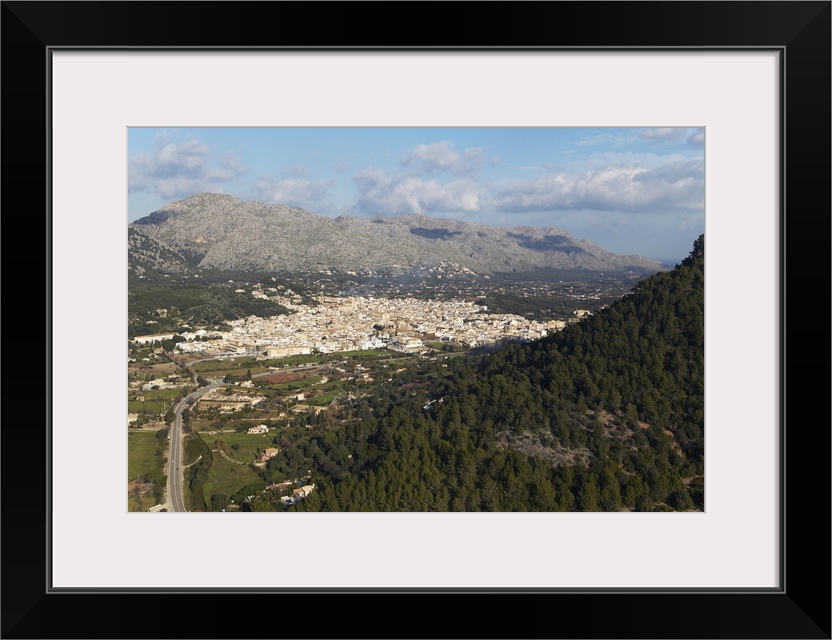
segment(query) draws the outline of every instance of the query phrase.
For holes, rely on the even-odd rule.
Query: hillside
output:
[[[585,321],[545,339],[505,349],[475,362],[461,359],[423,363],[420,371],[408,370],[392,378],[388,393],[362,400],[347,424],[334,425],[300,449],[289,447],[269,463],[268,472],[277,480],[295,467],[314,466],[318,490],[292,510],[369,511],[654,511],[704,509],[704,239],[701,235],[688,258],[670,272],[659,273],[639,283],[629,295]]]
[[[162,276],[158,274],[186,274],[191,272],[191,267],[180,253],[160,243],[133,227],[128,227],[128,275],[131,280],[138,278],[151,279]]]
[[[345,216],[332,219],[297,208],[242,201],[231,196],[202,193],[170,204],[132,224],[130,229],[168,249],[171,264],[189,262],[201,268],[266,272],[327,270],[401,274],[416,268],[441,264],[482,274],[550,269],[613,271],[636,269],[655,272],[662,268],[658,262],[639,256],[623,256],[610,253],[585,240],[576,239],[563,229],[525,227],[505,228],[413,215],[367,219]]]

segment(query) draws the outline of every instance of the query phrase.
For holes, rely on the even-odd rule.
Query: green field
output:
[[[234,375],[234,380],[239,381],[245,379],[246,370],[251,370],[252,375],[268,371],[268,367],[258,366],[246,366],[235,368],[228,368],[226,364],[226,368],[207,371],[198,372],[198,375],[211,377],[212,378],[222,378],[229,374]]]
[[[306,389],[319,383],[322,377],[318,376],[309,376],[309,377],[297,380],[281,383],[270,383],[257,388],[259,390],[266,391],[270,390],[278,392],[282,394],[288,392],[292,392],[297,389]]]
[[[233,358],[226,358],[195,364],[192,368],[195,373],[204,377],[221,378],[229,374],[233,375],[237,379],[243,379],[249,369],[252,374],[262,373],[268,371],[268,367],[262,362],[258,362],[255,358],[248,356]]]
[[[157,442],[156,431],[137,431],[129,430],[128,435],[128,483],[153,472],[158,476],[159,472],[158,463],[159,459],[155,454]],[[154,496],[149,493],[138,498],[128,493],[128,511],[145,511],[156,504]]]
[[[228,461],[216,452],[203,490],[203,494],[206,504],[210,505],[212,495],[223,493],[230,496],[249,484],[262,483],[262,478],[247,465],[241,465]]]
[[[164,410],[172,408],[173,402],[181,393],[179,389],[158,389],[160,390],[136,391],[130,391],[128,395],[128,412],[133,413],[139,413],[145,410],[150,413],[160,413]],[[138,396],[144,397],[143,402],[133,399]]]
[[[306,403],[311,405],[318,406],[326,406],[330,404],[336,396],[345,392],[337,390],[331,390],[319,396],[314,397],[307,400]]]
[[[251,368],[253,374],[255,367],[265,370],[268,368],[262,366],[254,357],[247,356],[232,358],[225,358],[198,363],[192,366],[193,371],[199,374],[208,372],[214,375],[219,371],[231,371],[238,374],[240,369],[245,373],[246,368]]]
[[[203,375],[207,374],[211,377],[221,377],[228,373],[236,375],[245,374],[246,369],[251,369],[252,374],[264,372],[270,367],[285,368],[293,368],[303,365],[316,364],[326,361],[334,361],[346,358],[364,358],[372,360],[387,359],[401,359],[410,355],[390,351],[386,349],[372,349],[329,353],[324,355],[307,355],[289,356],[282,358],[273,358],[266,360],[259,360],[250,356],[241,356],[233,358],[225,358],[203,362],[193,365],[192,369],[196,374]]]
[[[141,504],[133,497],[129,498],[128,503],[128,512],[136,512],[141,511],[143,512],[156,505],[155,498],[151,495],[141,496]]]
[[[269,367],[274,367],[289,368],[309,364],[316,364],[322,362],[326,357],[322,355],[313,355],[305,355],[289,356],[281,358],[274,358],[263,361],[263,364]]]
[[[386,349],[371,349],[369,350],[359,350],[353,351],[335,352],[328,354],[330,357],[335,359],[340,358],[357,357],[374,359],[386,357],[392,357],[401,355]]]
[[[128,432],[128,481],[134,480],[138,477],[147,473],[156,467],[156,458],[155,453],[157,440],[155,431],[131,431]]]
[[[190,424],[191,430],[195,432],[205,430],[205,431],[215,428],[211,426],[212,420],[208,419],[198,418],[192,418]]]
[[[213,450],[218,448],[221,441],[225,444],[225,451],[229,458],[239,462],[253,463],[257,461],[256,452],[258,448],[263,449],[276,446],[272,439],[278,431],[271,429],[268,434],[226,433],[207,434],[203,432],[198,434],[208,446]],[[223,459],[220,453],[214,452],[214,460]],[[235,450],[231,447],[235,444],[240,444],[239,449]]]

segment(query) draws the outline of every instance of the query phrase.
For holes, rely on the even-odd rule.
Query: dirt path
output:
[[[222,457],[231,462],[237,464],[242,465],[249,464],[247,463],[234,460],[226,455],[226,454],[223,450],[219,449],[218,450],[214,450],[214,451],[218,451]]]
[[[195,461],[187,465],[183,465],[182,469],[183,468],[187,468],[194,465],[201,460],[202,456],[201,454]]]

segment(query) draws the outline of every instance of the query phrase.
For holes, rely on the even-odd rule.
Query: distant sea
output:
[[[673,269],[677,264],[681,264],[684,258],[677,258],[673,259],[669,258],[652,257],[650,258],[659,262],[668,269]]]

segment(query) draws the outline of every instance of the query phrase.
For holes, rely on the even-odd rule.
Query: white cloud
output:
[[[480,147],[470,147],[461,152],[457,152],[450,141],[441,141],[428,144],[422,144],[418,145],[404,155],[400,161],[402,165],[409,166],[419,173],[428,173],[436,171],[445,171],[459,175],[472,173],[479,170],[484,160],[484,149]]]
[[[576,210],[646,212],[672,212],[701,210],[704,205],[704,162],[698,159],[667,162],[655,168],[636,165],[613,165],[588,171],[579,175],[554,172],[538,178],[504,183],[493,188],[493,205],[499,211],[516,212]]]
[[[622,144],[626,141],[625,137],[620,135],[616,135],[612,133],[606,132],[603,133],[588,135],[574,144],[580,147],[585,146],[608,145],[608,146]]]
[[[705,133],[703,129],[695,129],[686,140],[687,144],[697,147],[704,147],[705,139]]]
[[[413,213],[432,214],[457,214],[479,211],[482,191],[473,180],[465,179],[454,180],[445,184],[408,175],[389,176],[378,170],[364,170],[353,177],[359,189],[359,197],[355,209],[358,213],[376,215],[393,215]]]
[[[656,153],[625,151],[605,151],[601,152],[595,152],[583,159],[570,162],[568,166],[572,174],[585,171],[601,169],[612,166],[636,166],[653,170],[674,162],[693,159],[691,155],[684,155],[680,153],[665,154],[661,155]]]
[[[460,215],[480,211],[483,189],[474,181],[486,159],[483,147],[470,147],[459,152],[449,140],[414,146],[400,158],[400,163],[405,169],[398,173],[388,174],[381,170],[366,169],[353,176],[360,195],[352,210],[360,215],[397,215],[413,213],[444,215]]]
[[[327,197],[329,188],[333,184],[333,180],[307,180],[300,178],[288,178],[275,181],[262,177],[257,183],[255,191],[256,197],[266,202],[306,208],[312,205],[319,204]]]
[[[650,128],[644,129],[641,133],[641,137],[645,139],[664,142],[677,142],[686,138],[689,134],[690,130],[686,128],[672,127],[665,127],[663,128]]]
[[[235,153],[229,151],[219,154],[211,147],[199,139],[193,138],[171,140],[170,136],[163,132],[154,137],[151,152],[136,152],[129,157],[128,184],[129,192],[144,192],[167,199],[185,197],[201,192],[222,192],[226,183],[246,172]]]
[[[701,148],[704,144],[704,129],[700,128],[694,128],[675,127],[671,128],[649,128],[642,131],[640,137],[648,142],[667,143],[680,143],[684,142],[692,146]]]
[[[704,131],[700,128],[680,127],[651,127],[653,128],[636,129],[620,132],[605,132],[586,136],[574,144],[578,147],[603,146],[614,148],[633,146],[672,144],[678,144],[686,142],[695,146],[701,146]]]

